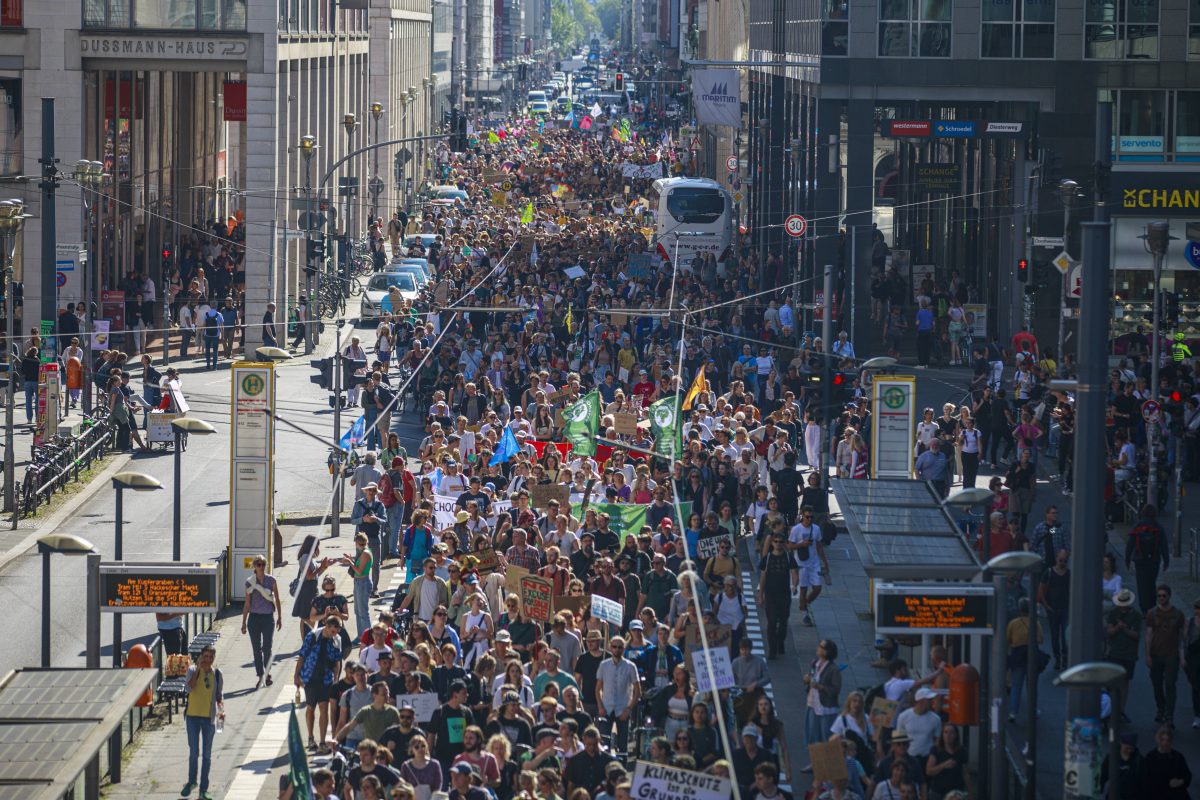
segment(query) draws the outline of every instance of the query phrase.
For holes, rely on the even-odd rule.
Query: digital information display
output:
[[[875,606],[876,632],[888,634],[934,634],[989,635],[994,633],[994,589],[990,585],[960,584],[880,584],[876,586]]]
[[[216,612],[218,600],[216,564],[186,564],[153,562],[134,564],[118,563],[100,564],[100,610],[106,613],[165,613]]]

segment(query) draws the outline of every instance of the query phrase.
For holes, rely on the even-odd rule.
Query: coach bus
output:
[[[718,261],[724,261],[730,256],[733,239],[733,204],[729,192],[714,180],[701,178],[662,178],[652,183],[652,199],[657,209],[655,242],[658,253],[667,260],[675,261],[677,240],[679,264],[688,265],[697,253],[712,253]]]

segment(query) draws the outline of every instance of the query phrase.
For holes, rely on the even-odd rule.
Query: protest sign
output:
[[[871,724],[877,728],[889,728],[893,726],[899,705],[897,702],[888,700],[882,697],[876,697],[872,703],[869,714]]]
[[[493,548],[487,548],[470,554],[477,559],[476,570],[480,576],[486,575],[499,569],[500,565],[499,556]]]
[[[709,625],[706,629],[709,648],[728,648],[732,641],[732,627],[727,625]],[[689,623],[685,628],[685,654],[690,658],[692,653],[702,649],[698,625]]]
[[[458,510],[456,506],[456,497],[440,495],[435,495],[433,500],[434,512],[434,518],[436,529],[440,530],[451,527],[455,524],[456,515]]]
[[[504,584],[505,595],[514,594],[520,597],[520,579],[529,574],[528,570],[510,564],[506,569],[504,575],[505,579]]]
[[[553,608],[555,613],[568,611],[574,616],[581,616],[584,610],[590,608],[591,604],[591,597],[587,596],[557,596],[553,598]]]
[[[813,783],[842,780],[848,778],[848,771],[842,742],[838,741],[813,743],[808,746],[811,763],[813,767]]]
[[[629,413],[616,413],[614,416],[614,425],[617,435],[630,436],[636,435],[637,431],[637,416]]]
[[[416,723],[424,723],[430,721],[435,711],[440,706],[437,694],[432,692],[409,695],[400,695],[394,698],[398,708],[411,707],[414,711]]]
[[[694,674],[696,678],[698,693],[711,692],[714,688],[718,690],[732,688],[735,684],[735,680],[732,670],[728,647],[719,647],[706,650],[698,649],[692,652],[691,657]],[[711,660],[712,671],[711,676],[708,667],[708,660]]]
[[[673,767],[642,760],[637,760],[630,794],[639,800],[728,800],[732,795],[730,779],[695,771]]]
[[[539,576],[526,574],[520,578],[520,595],[523,614],[529,618],[541,621],[545,621],[550,618],[553,586],[551,581]]]
[[[570,487],[564,484],[536,484],[530,487],[531,505],[538,509],[546,509],[550,500],[557,500],[561,509],[566,507],[569,501]]]
[[[730,544],[732,555],[733,535],[723,529],[722,533],[712,536],[701,537],[697,542],[696,552],[696,556],[700,558],[710,558],[719,554],[719,546],[721,542],[726,542]]]
[[[592,617],[619,626],[623,623],[623,606],[619,602],[594,594],[591,597],[591,611]]]

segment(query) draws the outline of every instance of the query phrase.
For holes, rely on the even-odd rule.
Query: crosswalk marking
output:
[[[757,604],[753,591],[744,591],[743,596],[747,610],[746,635],[752,642],[751,653],[757,655],[765,657],[765,649],[764,634]],[[785,791],[791,792],[790,778],[781,771],[779,788]],[[752,586],[752,576],[749,570],[743,569],[742,574],[742,586],[748,588]],[[764,694],[777,706],[772,684],[768,684],[764,688]]]

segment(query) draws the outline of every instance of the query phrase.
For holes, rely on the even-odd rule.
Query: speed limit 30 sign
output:
[[[803,237],[807,229],[807,221],[802,215],[794,214],[786,218],[784,227],[787,233],[794,238],[799,238]]]
[[[727,158],[726,165],[728,171],[732,172],[736,172],[738,168],[738,158],[732,155]]]

